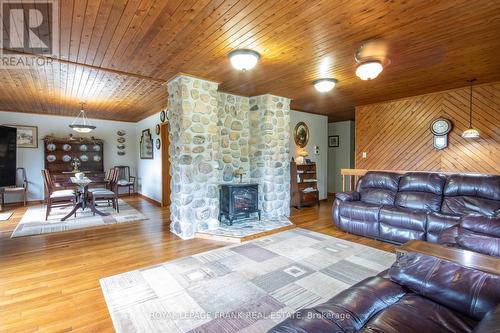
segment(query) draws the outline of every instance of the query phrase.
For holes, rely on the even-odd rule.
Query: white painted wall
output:
[[[342,122],[334,122],[328,124],[328,135],[339,135],[339,147],[333,148],[328,148],[328,192],[331,193],[342,192],[342,178],[340,172],[341,168],[354,168],[354,121],[344,121]]]
[[[160,136],[155,134],[155,128],[156,124],[160,123],[159,114],[155,114],[142,120],[135,124],[137,130],[136,147],[137,151],[138,183],[138,192],[156,201],[161,202],[162,196],[162,163],[161,148],[159,151],[155,146],[153,154],[154,159],[140,159],[139,146],[140,138],[143,130],[149,129],[152,135],[154,145],[158,137]]]
[[[290,121],[290,128],[291,132],[290,139],[290,159],[292,157],[297,158],[301,148],[298,148],[295,143],[293,134],[296,124],[302,121],[306,123],[309,129],[310,138],[305,148],[309,154],[308,158],[312,161],[316,163],[318,180],[319,199],[327,199],[328,155],[328,143],[327,139],[328,133],[328,120],[327,116],[318,115],[291,110]],[[315,155],[315,146],[319,146],[319,154]]]
[[[71,133],[77,136],[92,136],[104,140],[104,166],[106,173],[112,166],[119,165],[129,165],[131,169],[131,175],[137,175],[137,163],[136,124],[134,123],[92,119],[91,122],[98,127],[88,135],[82,135],[71,130],[68,126],[72,121],[73,117],[68,117],[10,112],[0,111],[0,124],[4,124],[34,126],[38,126],[38,148],[17,148],[17,166],[26,168],[28,181],[28,200],[41,200],[44,196],[44,188],[41,171],[44,167],[44,150],[43,138],[47,135],[51,134],[55,136],[66,137]],[[117,156],[117,130],[123,130],[127,133],[125,134],[126,156]],[[6,197],[6,202],[20,201],[20,197],[10,195]]]

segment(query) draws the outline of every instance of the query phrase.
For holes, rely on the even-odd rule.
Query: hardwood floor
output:
[[[0,332],[115,332],[99,285],[100,278],[164,262],[173,259],[225,246],[228,243],[198,239],[185,241],[169,233],[169,213],[168,209],[158,207],[139,197],[132,197],[123,199],[150,218],[146,221],[112,226],[108,227],[10,239],[11,233],[26,211],[25,207],[16,208],[14,214],[8,221],[0,222]],[[293,209],[291,219],[297,226],[385,250],[394,252],[393,245],[341,232],[333,226],[330,213],[332,202],[321,202],[321,207],[308,208],[298,211]]]

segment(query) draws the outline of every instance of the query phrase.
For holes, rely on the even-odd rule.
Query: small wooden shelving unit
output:
[[[290,167],[291,177],[290,181],[291,185],[291,206],[299,209],[305,206],[319,205],[319,194],[317,184],[317,171],[315,163],[302,164],[298,164],[294,162],[291,162]]]

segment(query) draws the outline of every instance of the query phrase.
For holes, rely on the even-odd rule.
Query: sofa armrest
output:
[[[350,201],[359,201],[360,199],[360,193],[358,192],[352,191],[350,192],[340,192],[335,194],[335,199],[337,199],[343,202]]]
[[[492,256],[500,257],[500,238],[493,236],[472,231],[469,229],[463,228],[459,228],[457,237],[456,238],[457,243],[462,247],[469,250]]]
[[[495,307],[495,308],[488,312],[473,330],[471,333],[485,333],[500,332],[500,304]]]
[[[276,333],[294,333],[313,332],[317,333],[346,332],[354,332],[360,329],[377,313],[395,303],[406,294],[406,290],[402,287],[388,279],[380,277],[370,277],[343,291],[325,303],[316,306],[310,309],[302,309],[286,320],[272,328],[269,332]]]

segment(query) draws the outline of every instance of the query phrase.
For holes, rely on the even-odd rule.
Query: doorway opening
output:
[[[161,149],[162,163],[162,199],[161,203],[162,207],[166,207],[170,206],[171,201],[170,200],[170,188],[171,180],[169,170],[170,170],[169,151],[169,138],[168,123],[161,123],[160,128]]]

